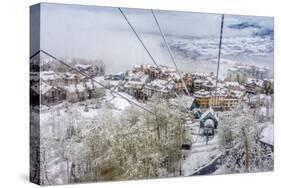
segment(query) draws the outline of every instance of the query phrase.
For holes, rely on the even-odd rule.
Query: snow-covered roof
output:
[[[173,79],[179,81],[177,80],[181,80],[181,78],[179,74],[180,73],[174,72],[172,72],[168,74],[173,78]]]
[[[215,85],[212,81],[205,81],[203,85],[206,87],[212,88],[216,86]]]
[[[275,81],[271,78],[266,78],[262,80],[267,81],[273,83]]]
[[[243,91],[231,90],[230,93],[231,96],[237,98],[241,98],[243,96],[244,92]]]
[[[192,75],[193,76],[206,77],[210,75],[207,73],[197,72],[193,72]]]
[[[262,131],[260,135],[260,141],[264,143],[268,144],[272,146],[274,145],[274,128],[273,124],[268,124]]]
[[[195,82],[193,83],[203,83],[205,81],[201,79],[197,79],[193,81]]]
[[[68,72],[67,73],[63,73],[63,75],[62,76],[67,79],[73,79],[78,76],[77,75],[77,74],[72,73]]]
[[[155,67],[149,64],[142,64],[144,65],[140,65],[145,69],[155,68]]]
[[[258,79],[248,78],[247,80],[247,84],[252,84],[253,83],[260,87],[263,87],[263,80]]]
[[[211,93],[210,92],[203,89],[200,90],[194,93],[194,96],[197,97],[207,97],[211,95]]]
[[[235,86],[236,87],[241,85],[239,83],[234,81],[232,82],[228,81],[230,82],[225,82],[225,83],[227,87],[231,86]]]
[[[141,67],[141,65],[134,65],[133,68],[136,69],[140,69]]]
[[[149,76],[143,73],[144,72],[140,72],[134,73],[130,72],[128,76],[128,80],[133,81],[145,82],[148,78]]]
[[[146,85],[145,87],[148,88],[159,91],[167,93],[168,92],[173,89],[174,85],[173,82],[165,80],[157,79],[154,80]]]
[[[176,70],[175,69],[168,66],[162,65],[157,66],[160,68],[161,72],[168,73],[176,72]]]
[[[87,69],[92,68],[92,65],[86,64],[77,64],[73,67],[80,69],[82,69],[86,70]]]
[[[139,89],[143,87],[144,83],[145,82],[133,81],[129,81],[125,83],[124,86],[126,88],[139,88]]]
[[[197,97],[202,97],[217,96],[227,96],[228,89],[227,91],[227,89],[222,87],[223,88],[217,88],[213,91],[207,91],[203,89],[200,90],[194,93],[194,96]]]
[[[42,80],[46,81],[51,80],[55,80],[61,77],[53,71],[42,71],[41,73],[40,71],[40,76]]]
[[[63,87],[70,93],[74,93],[78,91],[78,92],[82,92],[86,90],[86,88],[83,83],[78,83],[80,84],[73,84]]]
[[[219,120],[216,113],[214,111],[211,107],[209,109],[202,114],[200,120],[204,119],[208,114],[210,114],[218,121]]]
[[[228,90],[225,88],[217,88],[213,91],[211,91],[212,96],[227,96],[227,94]]]

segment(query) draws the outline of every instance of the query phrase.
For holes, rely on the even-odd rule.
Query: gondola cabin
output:
[[[208,110],[201,115],[200,120],[200,128],[211,129],[217,129],[218,125],[218,120],[219,120],[217,116],[217,115],[212,108],[209,108]]]

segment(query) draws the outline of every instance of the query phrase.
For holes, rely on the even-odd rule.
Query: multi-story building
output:
[[[32,85],[31,88],[34,92],[39,94],[41,97],[41,104],[48,105],[56,104],[65,100],[72,102],[76,102],[85,100],[94,97],[94,85],[92,80],[82,75],[77,73],[77,74],[69,72],[42,71],[40,74],[40,79],[37,83]],[[41,83],[40,87],[39,87],[38,83]]]
[[[247,93],[253,94],[257,94],[262,92],[263,88],[263,80],[253,79],[249,78],[246,83],[245,85],[245,89]]]
[[[241,85],[236,81],[229,81],[225,82],[225,87],[229,90],[234,90],[241,91],[245,89],[243,85]]]
[[[161,80],[159,79],[155,79],[144,86],[144,95],[147,97],[151,97],[155,94],[156,94],[163,97],[169,97],[174,96],[174,85],[172,81]]]
[[[208,108],[209,106],[209,101],[211,97],[211,93],[209,91],[201,90],[200,90],[196,92],[195,91],[194,96],[196,101],[198,105],[202,108]]]
[[[194,92],[201,90],[203,87],[204,80],[200,79],[195,79],[197,80],[194,80],[193,84],[194,84],[193,88],[194,86]]]
[[[249,66],[241,65],[237,65],[232,68],[228,69],[227,76],[227,80],[230,81],[236,81],[240,83],[244,83],[246,82],[248,78],[260,79],[264,79],[268,77],[269,71],[269,69],[265,68],[261,68],[253,65]]]
[[[240,94],[244,92],[232,91],[230,91],[225,88],[219,88],[213,91],[200,90],[196,92],[195,93],[194,95],[197,103],[198,103],[201,108],[207,108],[211,107],[215,109],[228,109],[237,106],[242,97],[242,94]]]
[[[144,96],[148,97],[150,96],[149,87],[151,88],[155,87],[154,89],[156,92],[157,88],[156,90],[155,88],[160,87],[158,88],[163,87],[162,83],[164,83],[164,81],[170,85],[173,85],[173,91],[171,91],[167,92],[173,95],[173,92],[176,92],[177,94],[184,93],[186,88],[185,89],[185,85],[189,91],[190,90],[192,86],[192,76],[189,74],[181,72],[180,73],[178,72],[174,69],[167,66],[161,65],[160,64],[157,68],[151,65],[144,64],[144,65],[135,65],[131,72],[134,74],[143,74],[148,76],[148,80],[146,86],[148,85],[150,86],[145,88],[146,92],[149,94]],[[151,93],[155,92],[152,90],[151,89]],[[161,84],[154,84],[158,82]]]
[[[229,109],[238,105],[238,99],[237,98],[228,96],[229,97],[225,97],[224,100],[224,108]]]

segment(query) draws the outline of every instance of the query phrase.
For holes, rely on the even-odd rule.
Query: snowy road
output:
[[[187,127],[191,133],[193,142],[191,151],[187,152],[186,153],[186,157],[182,164],[182,167],[184,176],[188,176],[193,175],[201,169],[205,169],[201,171],[203,171],[207,174],[212,171],[213,166],[210,166],[209,169],[206,167],[213,163],[220,154],[218,143],[218,138],[216,134],[213,138],[212,137],[209,141],[207,145],[206,142],[206,137],[199,135],[199,122],[195,122],[195,123],[188,125]],[[199,171],[202,173],[204,172]]]

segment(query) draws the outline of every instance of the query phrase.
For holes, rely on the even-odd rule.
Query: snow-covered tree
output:
[[[228,115],[223,116],[221,119],[221,129],[219,130],[220,142],[225,155],[224,160],[225,165],[226,173],[245,172],[249,172],[266,171],[272,169],[272,159],[269,152],[267,148],[263,147],[259,141],[258,137],[261,127],[257,126],[258,122],[255,118],[254,114],[248,107],[244,105],[240,105],[235,109]]]
[[[83,180],[111,180],[124,179],[147,178],[152,178],[170,175],[178,175],[180,170],[181,149],[183,128],[179,112],[169,108],[168,102],[164,99],[154,98],[147,104],[147,109],[151,112],[147,112],[133,106],[125,111],[118,117],[112,115],[110,111],[105,111],[98,116],[95,122],[94,129],[92,129],[87,137],[88,153],[87,158],[92,169],[83,177]]]

